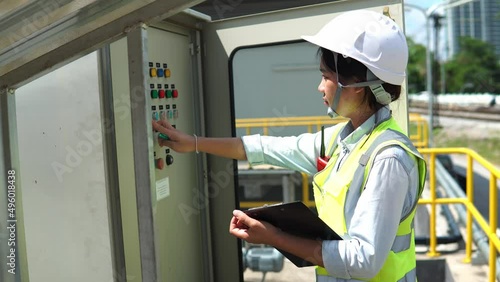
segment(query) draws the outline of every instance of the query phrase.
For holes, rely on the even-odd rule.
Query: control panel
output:
[[[148,84],[147,95],[151,102],[151,114],[153,120],[163,120],[184,132],[191,134],[194,130],[194,116],[192,112],[193,104],[193,89],[191,81],[190,58],[190,53],[188,37],[153,27],[148,27],[148,67],[146,76]],[[170,195],[172,184],[178,183],[184,186],[180,179],[183,174],[182,168],[190,162],[192,166],[194,161],[193,155],[185,154],[178,154],[169,148],[159,146],[159,138],[168,140],[168,136],[158,132],[153,132],[155,176],[157,181],[156,186],[157,202]]]
[[[191,31],[164,23],[159,23],[146,28],[146,48],[145,63],[142,67],[144,80],[140,91],[130,94],[128,56],[142,56],[137,50],[129,50],[126,38],[111,44],[111,59],[112,81],[114,97],[117,144],[117,156],[122,207],[130,208],[136,201],[135,177],[133,168],[138,165],[134,160],[132,138],[132,121],[129,112],[134,110],[134,95],[141,95],[141,101],[146,98],[149,117],[153,120],[163,120],[187,134],[195,133],[196,120],[194,112],[196,97],[193,69],[193,59],[191,53]],[[157,138],[169,138],[153,130],[151,138],[153,147],[151,157],[154,179],[151,186],[151,198],[153,207],[155,248],[158,281],[203,281],[202,274],[191,269],[203,269],[202,243],[198,235],[203,233],[200,224],[200,205],[192,199],[199,199],[199,187],[205,187],[199,183],[202,172],[198,170],[197,154],[193,153],[178,153],[167,147],[161,147]],[[123,221],[124,229],[124,243],[126,251],[130,253],[138,251],[133,243],[136,220]],[[136,266],[139,255],[129,256],[127,263]]]
[[[149,62],[149,71],[148,76],[149,84],[149,90],[151,101],[151,105],[152,119],[157,121],[161,120],[169,122],[172,126],[176,127],[176,121],[179,117],[179,110],[176,103],[179,97],[179,91],[176,87],[172,77],[172,72],[169,68],[168,63],[164,62]],[[155,169],[162,170],[174,164],[174,158],[169,149],[162,150],[160,147],[155,148],[154,157]],[[154,139],[156,145],[157,143],[158,137],[164,139],[168,140],[168,136],[160,133],[154,133],[159,136]]]
[[[161,266],[158,273],[160,281],[202,281],[201,274],[190,271],[193,266],[197,269],[202,269],[202,258],[193,261],[193,254],[199,253],[202,248],[201,243],[197,238],[201,232],[199,221],[199,214],[188,216],[185,211],[193,208],[193,200],[198,194],[198,176],[201,172],[196,171],[197,162],[195,153],[178,153],[167,147],[160,147],[157,139],[169,137],[157,132],[153,132],[155,179],[154,187],[156,196],[156,223],[155,232],[157,251],[157,260]],[[148,51],[148,65],[147,72],[144,76],[147,81],[148,88],[145,96],[151,100],[151,118],[155,120],[164,120],[180,130],[188,134],[194,134],[196,120],[193,112],[195,99],[195,92],[193,80],[192,60],[190,47],[191,39],[189,34],[179,29],[173,29],[169,26],[149,27],[147,31]]]

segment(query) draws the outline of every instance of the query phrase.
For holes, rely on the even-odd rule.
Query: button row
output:
[[[178,98],[179,94],[178,90],[177,89],[171,90],[166,90],[162,89],[158,90],[155,89],[151,90],[151,97],[152,99],[156,99],[161,98],[159,99],[166,98]]]
[[[161,120],[174,119],[178,118],[179,114],[178,110],[176,109],[172,110],[169,110],[157,112],[153,112],[152,115],[153,119],[156,121]]]
[[[149,72],[150,77],[168,78],[171,77],[171,73],[170,69],[155,68],[151,68],[150,67]]]

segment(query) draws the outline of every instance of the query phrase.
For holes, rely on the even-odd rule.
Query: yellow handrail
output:
[[[236,119],[236,128],[241,128],[245,129],[245,134],[249,136],[252,132],[252,128],[261,128],[263,135],[269,135],[269,129],[273,127],[295,127],[306,126],[309,134],[320,130],[322,125],[334,125],[348,120],[344,118],[340,118],[332,119],[326,116],[300,116],[298,117],[281,117],[259,118],[250,118]],[[427,120],[422,117],[418,114],[410,114],[409,119],[410,123],[416,130],[410,130],[410,138],[417,148],[428,147],[428,125]]]
[[[436,218],[435,208],[437,204],[444,204],[459,203],[464,205],[467,209],[466,232],[466,255],[464,262],[471,263],[472,247],[472,222],[473,217],[489,239],[489,281],[494,282],[496,275],[496,262],[497,254],[500,250],[500,241],[496,233],[497,225],[498,197],[496,180],[500,178],[500,170],[473,150],[466,148],[424,148],[419,151],[425,155],[430,155],[429,184],[431,195],[431,199],[420,199],[418,204],[431,204],[430,223],[430,250],[428,254],[432,256],[440,255],[436,251],[437,239],[435,230]],[[466,192],[467,198],[450,198],[436,199],[435,194],[436,188],[435,165],[436,155],[440,154],[463,154],[467,155],[466,182]],[[475,160],[490,172],[489,191],[489,225],[474,205],[473,200],[474,191],[473,178],[474,173],[473,168],[473,160]]]

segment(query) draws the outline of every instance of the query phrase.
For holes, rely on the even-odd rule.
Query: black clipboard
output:
[[[331,240],[342,240],[342,238],[337,234],[322,220],[310,209],[303,203],[299,201],[295,202],[281,204],[277,204],[249,209],[244,212],[251,217],[259,220],[268,222],[273,225],[279,228],[283,231],[298,236],[312,239]],[[299,257],[278,249],[282,254],[298,267],[313,266],[314,264]]]

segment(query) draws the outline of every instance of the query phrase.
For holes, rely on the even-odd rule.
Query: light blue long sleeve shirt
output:
[[[352,282],[359,281],[351,277],[370,278],[376,275],[383,265],[393,243],[401,219],[409,213],[417,200],[419,180],[418,166],[416,160],[399,146],[390,146],[379,152],[375,159],[366,183],[366,187],[359,198],[354,198],[357,202],[345,204],[355,206],[354,212],[346,218],[347,230],[347,237],[339,241],[323,241],[322,250],[324,266],[333,277],[319,276],[317,282]],[[321,140],[321,132],[311,134],[307,133],[298,136],[280,137],[253,135],[242,137],[243,142],[249,163],[253,165],[268,164],[292,169],[313,175],[317,172],[316,165],[316,159],[319,155]],[[336,141],[341,150],[335,167],[340,167],[343,161],[362,137],[370,133],[377,121],[384,120],[390,117],[391,111],[385,106],[354,131],[351,122],[341,131]],[[333,127],[325,128],[325,135],[326,145],[332,137]]]

